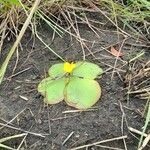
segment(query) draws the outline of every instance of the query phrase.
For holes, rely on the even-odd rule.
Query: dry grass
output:
[[[54,31],[54,37],[56,33],[61,36],[64,32],[68,33],[77,40],[80,44],[82,49],[83,59],[85,59],[85,49],[94,56],[88,47],[86,42],[91,42],[82,38],[80,34],[78,23],[84,23],[98,36],[97,32],[99,32],[98,28],[93,24],[101,24],[87,17],[88,13],[94,12],[98,13],[103,16],[115,27],[117,32],[122,34],[125,38],[130,37],[140,37],[147,42],[149,41],[149,34],[150,24],[148,16],[150,15],[150,3],[146,0],[142,0],[140,3],[139,0],[135,0],[134,2],[130,0],[126,4],[121,1],[120,2],[113,0],[79,0],[75,1],[67,0],[54,0],[50,1],[44,0],[40,4],[37,10],[38,11],[34,11],[34,17],[30,19],[26,27],[28,27],[38,39],[56,55],[61,59],[66,61],[54,51],[43,41],[39,35],[36,27],[41,20],[44,20]],[[22,3],[13,0],[6,3],[2,3],[0,7],[0,54],[3,53],[3,49],[4,41],[6,37],[18,39],[21,31],[20,29],[24,24],[29,15],[32,6],[34,1],[32,0],[23,0]],[[127,73],[126,78],[126,82],[128,86],[128,94],[134,94],[138,97],[144,99],[148,99],[150,96],[150,88],[147,84],[149,81],[150,73],[149,60],[147,63],[141,66],[135,70],[129,70],[133,71],[131,75]],[[13,52],[11,52],[11,55],[7,54],[3,64],[0,69],[0,74],[1,82],[4,76],[7,66],[14,52],[20,44],[21,37],[17,42],[13,48]],[[127,137],[119,137],[115,139],[110,139],[87,145],[81,147],[87,147],[91,145],[95,145],[103,143],[108,141],[122,139]],[[130,64],[131,68],[135,66],[136,59],[135,59],[128,63]],[[112,68],[116,69],[118,58],[116,58],[116,62]],[[60,26],[65,24],[68,28],[66,29]],[[125,32],[125,29],[129,29],[132,33],[128,32]],[[10,128],[12,126],[6,126]],[[10,57],[7,59],[8,55]]]
[[[145,99],[145,100],[149,99],[150,95],[150,84],[149,86],[150,78],[150,61],[145,62],[147,63],[136,61],[138,62],[134,62],[134,64],[130,65],[130,69],[127,73],[125,77],[125,81],[128,86],[128,92],[126,92],[130,95],[135,95],[135,96],[140,98],[141,99]]]

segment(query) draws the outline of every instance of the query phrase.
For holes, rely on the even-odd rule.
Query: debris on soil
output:
[[[139,98],[148,100],[150,96],[150,61],[145,62],[139,61],[141,62],[136,62],[133,67],[130,67],[130,69],[126,75],[125,76],[125,82],[127,87],[130,86],[130,88],[128,90],[128,94],[134,95]]]
[[[143,86],[147,87],[149,79],[149,62],[147,65],[147,59],[149,59],[149,54],[145,55],[140,61],[135,61],[130,64],[128,62],[133,54],[138,54],[141,50],[141,46],[135,45],[139,43],[130,37],[125,40],[123,35],[113,30],[115,26],[99,25],[97,33],[99,37],[86,25],[83,24],[78,26],[80,34],[84,42],[84,46],[73,37],[66,33],[61,37],[57,36],[57,34],[53,40],[53,33],[47,26],[43,25],[39,27],[38,32],[42,34],[43,40],[47,43],[51,43],[51,48],[66,60],[78,61],[84,58],[89,61],[95,63],[104,69],[104,77],[97,81],[102,85],[102,94],[101,101],[98,101],[90,110],[84,111],[77,111],[73,110],[63,102],[52,106],[43,104],[43,98],[37,91],[37,86],[42,79],[47,76],[47,71],[53,64],[61,62],[58,58],[40,43],[38,39],[32,39],[29,33],[26,33],[22,41],[22,45],[23,51],[19,50],[19,59],[17,63],[17,67],[15,71],[13,71],[16,62],[17,56],[13,57],[7,70],[5,81],[1,84],[0,89],[0,138],[23,133],[27,133],[26,138],[22,145],[22,149],[43,150],[49,150],[70,149],[72,148],[90,144],[89,146],[96,150],[111,147],[121,149],[125,149],[126,147],[130,150],[134,150],[137,148],[139,136],[134,134],[129,131],[128,127],[130,127],[141,130],[144,123],[144,118],[142,117],[144,101],[136,97],[132,97],[131,96],[127,104],[127,95],[124,83],[126,83],[129,92],[138,90]],[[121,51],[124,55],[118,58],[107,52],[109,48],[119,43],[123,45]],[[20,144],[20,140],[17,140],[7,143],[16,149]],[[106,140],[105,145],[96,145],[91,143],[94,143]],[[5,51],[7,54],[7,47],[9,47],[10,42],[6,41],[5,46]],[[143,51],[147,52],[147,48],[145,46]],[[118,33],[120,38],[118,41]],[[121,140],[117,140],[120,136]],[[125,81],[123,79],[125,75]]]

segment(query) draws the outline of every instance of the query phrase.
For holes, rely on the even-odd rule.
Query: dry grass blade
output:
[[[87,0],[87,3],[89,3],[89,5],[99,12],[103,15],[116,27],[118,31],[122,32],[125,36],[125,37],[128,36],[130,37],[131,35],[124,31],[119,27],[118,26],[117,24],[112,21],[114,20],[112,20],[100,9],[93,3],[91,1]]]
[[[29,133],[27,133],[22,140],[20,144],[17,149],[18,150],[20,150],[21,147],[26,138],[28,134]]]
[[[92,146],[104,143],[113,141],[118,140],[124,139],[128,137],[125,135],[126,136],[122,136],[110,139],[104,140],[90,144],[85,145],[77,147],[72,148],[69,150],[76,150],[89,147]]]
[[[138,130],[131,127],[128,127],[128,128],[130,131],[140,135],[142,135],[142,133],[142,132]],[[147,137],[147,134],[145,132],[143,135],[145,137]]]
[[[0,43],[0,54],[2,49],[2,48],[4,40],[6,35],[5,36],[6,30],[6,28],[7,24],[5,23],[3,27],[1,38]],[[0,27],[0,29],[1,29],[1,28]]]
[[[14,44],[7,55],[7,56],[0,69],[0,85],[2,81],[4,76],[9,62],[16,49],[22,38],[28,26],[29,25],[33,15],[35,12],[41,0],[36,0],[35,3],[34,3],[29,15],[26,20],[16,40]]]
[[[1,127],[0,126],[0,131],[9,124],[13,122],[16,118],[26,110],[26,108],[21,111],[13,118]]]
[[[145,139],[146,140],[143,140],[144,134],[145,133],[147,128],[150,121],[150,102],[148,108],[148,109],[145,122],[142,133],[139,143],[138,147],[139,149],[137,150],[142,150],[147,144],[150,139],[150,138],[149,134]],[[149,98],[150,100],[150,97]]]
[[[21,137],[28,135],[25,133],[22,134],[20,134],[7,137],[0,139],[0,148],[4,148],[10,150],[17,150],[15,149],[10,147],[3,144],[2,143],[9,140]]]
[[[133,131],[141,135],[141,137],[139,141],[139,145],[138,146],[139,150],[142,150],[147,144],[149,140],[149,137],[147,137],[146,133],[145,133],[148,127],[148,125],[150,121],[150,87],[149,81],[150,74],[149,69],[150,71],[150,61],[147,61],[149,62],[143,64],[142,61],[135,61],[131,69],[131,73],[128,74],[128,77],[130,78],[127,79],[130,84],[129,85],[128,90],[128,94],[133,94],[141,99],[146,99],[147,101],[146,106],[145,104],[145,108],[144,115],[146,111],[146,116],[145,123],[143,129],[143,131],[141,132],[134,130]],[[134,61],[143,55],[145,53],[141,52],[143,53],[138,53],[140,54],[133,58],[132,58],[130,62]],[[143,139],[145,136],[146,138],[143,141]],[[130,130],[132,131],[133,130],[129,128],[129,130]],[[132,68],[136,68],[137,69],[132,69]]]
[[[100,145],[95,145],[98,147],[111,150],[125,150],[123,149],[117,148],[108,146]]]
[[[22,133],[24,134],[20,134],[12,136],[11,136],[4,138],[0,139],[0,143],[2,143],[8,140],[12,140],[10,139],[21,137],[26,135],[26,133]]]
[[[73,130],[63,142],[62,145],[64,145],[74,133]]]
[[[150,96],[150,83],[149,85],[150,81],[150,61],[142,63],[140,60],[137,60],[135,61],[135,60],[134,58],[130,60],[134,60],[135,62],[131,65],[133,66],[130,65],[129,70],[128,70],[126,75],[125,78],[125,82],[127,85],[128,92],[126,93],[129,95],[134,95],[134,96],[139,98],[142,99],[148,99]],[[140,56],[142,55],[139,55],[135,57],[137,59],[140,57],[138,56],[142,57]],[[143,55],[145,53],[141,52],[143,53],[138,53]]]
[[[46,137],[42,134],[33,132],[27,131],[23,129],[12,126],[3,124],[4,123],[0,123],[1,126],[6,126],[4,127],[10,128],[15,130],[24,132],[32,135],[37,136],[44,138]]]
[[[138,150],[140,150],[144,149],[150,140],[150,134],[148,134],[146,138],[143,140],[143,144],[141,146]]]
[[[10,147],[0,143],[0,148],[6,149],[9,150],[17,150],[15,149]]]

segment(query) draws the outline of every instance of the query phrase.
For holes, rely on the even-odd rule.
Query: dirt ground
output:
[[[17,58],[17,54],[16,52],[9,64],[5,80],[0,87],[0,138],[25,132],[28,133],[20,149],[23,150],[64,150],[79,146],[93,143],[99,141],[127,135],[127,138],[123,140],[115,140],[111,142],[107,142],[98,146],[92,146],[87,149],[91,150],[106,150],[102,145],[121,149],[125,149],[125,144],[128,150],[136,150],[138,144],[137,135],[132,133],[128,130],[128,126],[132,127],[141,131],[144,124],[144,118],[142,118],[141,113],[143,112],[146,101],[138,99],[133,96],[128,99],[127,90],[124,82],[124,78],[128,67],[126,63],[129,59],[135,57],[141,50],[145,51],[145,56],[141,58],[143,62],[146,62],[150,55],[147,48],[141,46],[144,42],[137,41],[137,39],[129,38],[125,39],[121,33],[117,34],[116,29],[109,25],[97,25],[98,30],[94,33],[87,25],[80,24],[79,27],[80,34],[82,38],[86,39],[85,43],[88,49],[84,46],[86,59],[88,61],[93,62],[101,66],[105,72],[102,77],[98,81],[102,88],[102,98],[90,109],[83,112],[69,112],[67,111],[76,109],[67,106],[65,102],[50,106],[43,103],[43,98],[37,91],[37,84],[47,75],[47,71],[50,66],[61,61],[37,39],[31,38],[31,32],[27,32],[21,43],[22,49],[19,48],[18,55],[18,62],[16,63]],[[80,43],[74,38],[67,34],[65,34],[61,37],[56,35],[52,42],[53,32],[45,25],[41,24],[39,31],[44,41],[56,52],[65,59],[74,61],[83,59],[83,52]],[[115,71],[113,68],[117,58],[110,54],[108,50],[111,45],[119,47],[122,45],[121,49],[124,55],[117,60]],[[7,142],[7,145],[17,148],[23,138],[19,138]],[[6,53],[12,43],[7,38],[3,53]],[[0,63],[4,60],[4,55],[2,55]],[[17,64],[15,71],[13,71],[15,64]],[[114,72],[113,79],[111,79],[113,70]],[[71,137],[66,140],[69,135]],[[145,150],[150,148],[147,147]],[[7,124],[10,120],[11,122]]]

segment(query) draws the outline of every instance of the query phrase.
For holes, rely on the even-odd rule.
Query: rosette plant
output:
[[[38,86],[38,90],[44,97],[44,102],[50,104],[55,104],[60,102],[61,101],[65,100],[66,103],[71,106],[81,110],[84,110],[91,107],[92,106],[98,101],[101,95],[101,88],[98,82],[94,80],[96,78],[102,74],[103,70],[97,65],[89,62],[83,61],[84,62],[80,61],[75,63],[69,63],[69,62],[54,64],[53,67],[52,65],[48,71],[49,77],[46,78],[41,81]]]

